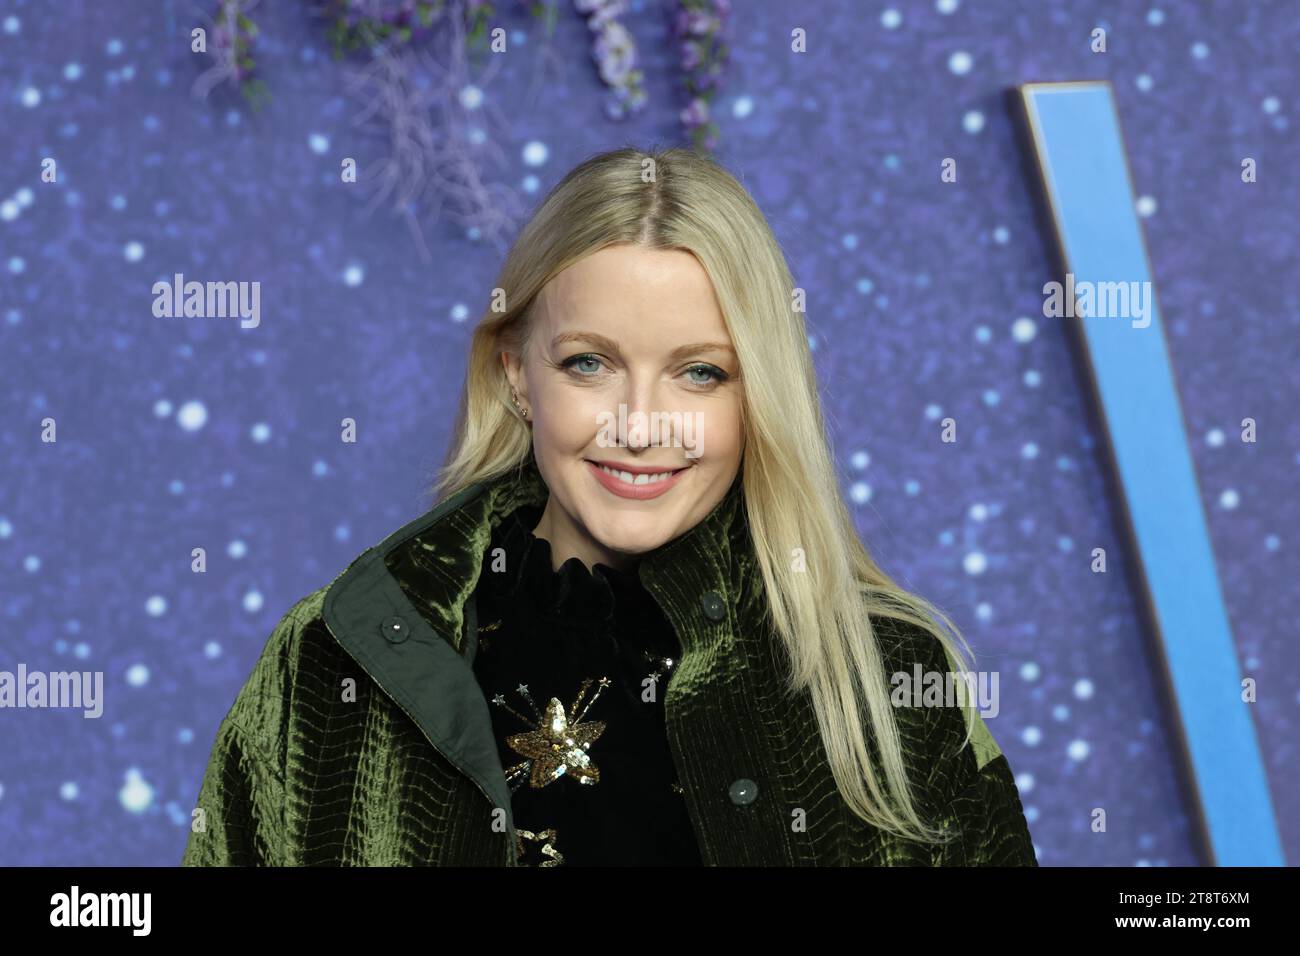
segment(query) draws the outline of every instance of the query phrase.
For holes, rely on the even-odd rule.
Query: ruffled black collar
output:
[[[557,569],[553,568],[551,542],[535,535],[532,530],[540,520],[544,509],[541,505],[523,505],[505,518],[495,530],[485,559],[483,573],[498,600],[526,600],[531,608],[545,617],[572,622],[600,623],[609,620],[618,608],[620,613],[631,610],[650,599],[635,572],[624,572],[599,562],[589,570],[577,556],[568,559]],[[492,572],[493,550],[499,547],[506,552],[505,572]]]

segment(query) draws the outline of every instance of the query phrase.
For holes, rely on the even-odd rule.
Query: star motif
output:
[[[507,737],[506,743],[519,754],[533,761],[530,782],[531,787],[540,788],[568,773],[581,784],[593,785],[599,782],[599,770],[586,751],[603,732],[606,726],[602,720],[583,723],[571,722],[561,701],[553,696],[547,706],[544,719],[536,730]]]

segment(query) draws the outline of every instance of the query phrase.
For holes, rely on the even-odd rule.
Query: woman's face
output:
[[[537,296],[532,336],[522,360],[507,351],[502,353],[507,375],[531,424],[534,455],[551,494],[535,534],[550,541],[555,568],[574,555],[589,567],[598,562],[624,570],[635,564],[637,556],[672,540],[698,524],[726,494],[740,467],[743,448],[740,369],[707,273],[690,252],[621,245],[604,248],[567,268],[548,283]],[[602,471],[597,462],[632,474],[636,484]]]

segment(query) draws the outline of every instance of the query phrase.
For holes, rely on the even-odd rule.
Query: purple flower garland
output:
[[[574,0],[575,10],[586,17],[589,30],[596,34],[592,51],[601,79],[615,94],[605,103],[605,112],[610,120],[620,121],[642,110],[648,100],[643,86],[644,72],[637,68],[636,46],[631,33],[616,19],[627,10],[626,0]]]
[[[676,9],[671,19],[672,34],[677,38],[684,88],[691,100],[679,115],[697,150],[712,151],[718,144],[720,130],[711,118],[710,104],[719,85],[721,74],[729,59],[731,0],[669,0]]]

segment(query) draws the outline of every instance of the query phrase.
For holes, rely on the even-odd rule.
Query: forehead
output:
[[[623,245],[608,247],[578,261],[553,278],[542,292],[545,339],[564,332],[578,330],[597,331],[615,338],[661,342],[667,338],[698,339],[713,335],[723,342],[729,341],[720,306],[708,275],[694,255],[683,250],[663,250]]]

